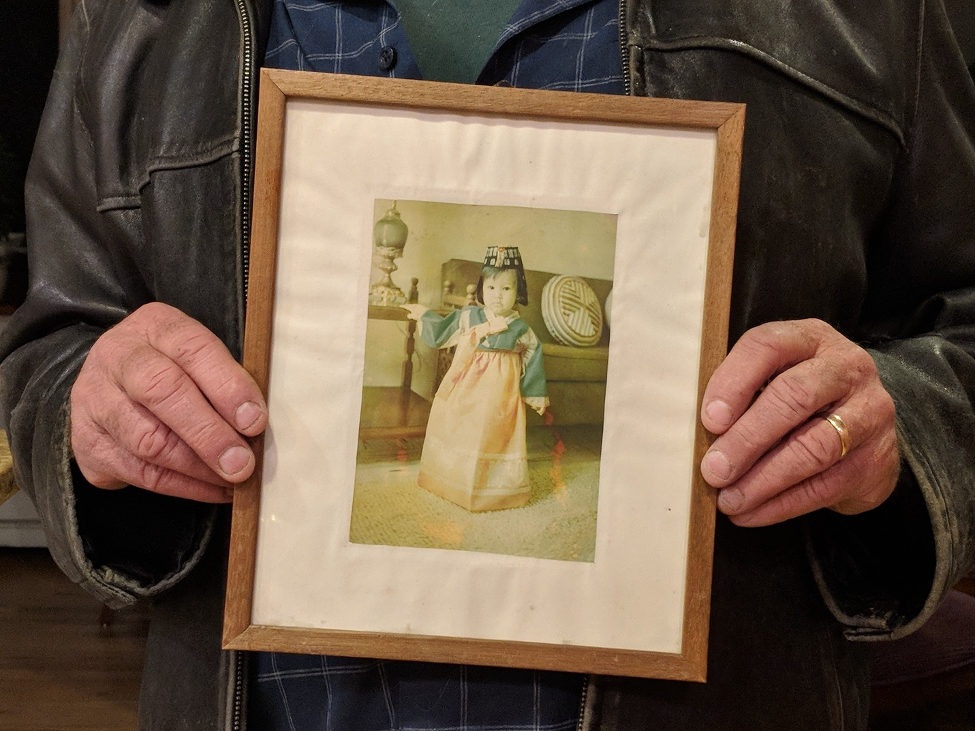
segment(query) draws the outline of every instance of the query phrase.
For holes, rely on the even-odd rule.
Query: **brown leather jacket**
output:
[[[593,729],[857,729],[866,720],[866,644],[847,640],[898,637],[922,624],[973,557],[973,312],[974,88],[937,0],[871,2],[814,0],[786,4],[743,0],[624,0],[622,54],[631,94],[746,102],[747,116],[730,333],[734,339],[753,325],[776,319],[820,317],[869,349],[896,404],[903,469],[898,489],[884,506],[855,518],[823,513],[764,529],[737,529],[720,516],[717,528],[708,683],[698,684],[601,677],[589,685],[584,726]],[[155,605],[140,710],[144,730],[232,728],[239,718],[243,657],[219,651],[223,572],[226,557],[226,511],[135,490],[102,492],[86,484],[72,464],[68,436],[68,393],[87,351],[99,334],[148,300],[168,302],[200,320],[239,353],[243,312],[244,236],[248,223],[255,89],[269,2],[257,0],[82,0],[56,74],[28,179],[30,292],[2,339],[2,388],[19,484],[31,494],[44,520],[51,551],[67,575],[114,606],[149,598]]]

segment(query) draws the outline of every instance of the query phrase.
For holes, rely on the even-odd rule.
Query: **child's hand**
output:
[[[416,321],[421,319],[421,317],[431,308],[418,304],[405,304],[400,307],[408,312],[408,318]]]

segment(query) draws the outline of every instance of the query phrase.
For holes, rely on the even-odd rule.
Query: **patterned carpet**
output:
[[[422,440],[374,440],[360,443],[349,540],[356,543],[475,551],[561,560],[594,561],[601,427],[585,426],[562,428],[558,435],[546,427],[528,429],[527,440],[532,498],[526,507],[474,514],[416,486]]]

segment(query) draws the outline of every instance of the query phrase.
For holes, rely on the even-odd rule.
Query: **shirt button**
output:
[[[378,61],[378,66],[381,71],[388,71],[395,65],[397,56],[395,48],[391,46],[386,46],[380,50]]]

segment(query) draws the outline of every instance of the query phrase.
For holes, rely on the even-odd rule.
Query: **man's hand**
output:
[[[707,452],[700,467],[706,482],[720,490],[718,508],[739,526],[765,526],[826,507],[848,515],[878,507],[893,491],[899,471],[894,402],[881,384],[872,357],[821,320],[806,320],[769,323],[750,330],[739,340],[712,377],[704,393],[701,420],[710,432],[721,435]],[[850,452],[842,457],[842,441],[836,428],[823,417],[837,413],[851,435]]]
[[[176,309],[158,302],[143,306],[101,336],[93,346],[71,390],[71,444],[78,467],[91,485],[112,490],[129,484],[156,492],[207,502],[227,502],[233,485],[250,477],[256,460],[244,437],[262,433],[267,423],[267,409],[258,387],[212,332]]]

